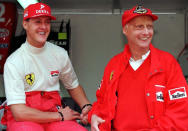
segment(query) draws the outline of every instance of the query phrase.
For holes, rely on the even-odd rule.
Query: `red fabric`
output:
[[[56,20],[56,19],[55,17],[51,15],[51,10],[49,6],[43,3],[34,3],[36,4],[31,4],[26,8],[25,8],[23,16],[24,21],[25,20],[31,18],[42,16],[47,16],[51,18],[52,20]]]
[[[145,98],[145,90],[144,88],[146,84],[147,74],[149,73],[150,61],[150,55],[136,71],[135,72],[129,63],[125,70],[120,77],[119,84],[117,91],[118,96],[116,108],[116,113],[115,117],[113,121],[113,126],[115,131],[134,131],[135,129],[146,128],[150,128],[150,122],[148,117],[145,116],[149,115],[147,113],[147,108]]]
[[[150,9],[142,7],[143,6],[136,6],[132,8],[133,9],[127,10],[125,11],[122,16],[122,27],[124,27],[129,21],[138,16],[143,16],[143,15],[152,17],[152,18],[154,21],[158,19],[158,16],[153,14],[152,15],[152,11]]]
[[[8,131],[44,131],[43,125],[42,127],[40,124],[39,124],[32,122],[16,122],[12,123],[12,124],[8,129]]]
[[[76,122],[74,121],[66,121],[62,122],[54,122],[49,124],[45,127],[45,131],[87,131],[86,128],[83,127]]]
[[[1,107],[4,108],[4,113],[2,118],[1,121],[2,124],[5,125],[7,124],[7,114],[8,106],[6,105]]]
[[[184,87],[187,95],[187,84],[185,79],[182,73],[182,71],[179,65],[173,56],[166,52],[159,50],[155,48],[150,43],[151,66],[150,64],[149,74],[147,74],[146,86],[145,86],[145,97],[147,105],[148,112],[148,116],[151,124],[150,123],[151,128],[143,129],[138,130],[141,131],[188,131],[188,98],[186,97],[180,99],[170,100],[169,95],[169,90],[177,88]],[[131,54],[130,53],[128,45],[126,45],[124,51],[112,58],[105,69],[103,79],[101,84],[101,88],[97,90],[96,94],[97,98],[97,101],[93,103],[92,110],[89,112],[88,117],[89,121],[91,121],[91,114],[95,114],[99,116],[103,119],[105,119],[105,123],[99,124],[100,131],[111,131],[113,126],[110,122],[115,118],[116,112],[116,108],[117,98],[116,93],[119,81],[119,78],[124,70],[124,68],[128,65]],[[163,93],[164,98],[164,102],[157,101],[156,97],[156,93],[160,91]],[[164,85],[166,88],[157,87],[154,85]],[[149,96],[146,95],[149,92]],[[111,77],[113,73],[113,77]]]
[[[61,106],[61,99],[59,93],[57,91],[49,92],[33,91],[35,92],[26,92],[26,105],[33,108],[43,111],[47,111],[56,112],[57,110],[56,106],[58,105]]]
[[[25,121],[27,122],[16,122],[11,125],[8,130],[9,131],[87,131],[86,129],[74,121],[68,121],[58,122],[54,122],[46,124],[40,124],[32,122],[29,122]]]
[[[44,131],[42,130],[49,131],[76,131],[74,130],[81,131],[86,131],[86,129],[74,121],[64,121],[54,122],[42,124],[37,123],[33,122],[26,122],[28,121],[20,122],[16,122],[13,117],[9,107],[7,106],[6,105],[5,112],[5,113],[2,120],[3,120],[3,124],[7,125],[7,130],[10,131]],[[61,106],[61,99],[59,94],[57,91],[47,92],[39,91],[36,91],[32,92],[26,92],[26,105],[32,108],[34,108],[42,111],[57,112],[57,108],[56,107],[57,105]]]
[[[12,41],[15,35],[16,28],[17,24],[18,14],[17,7],[15,3],[6,1],[1,1],[0,4],[0,23],[0,74],[3,74],[4,70],[4,65],[7,58],[10,54],[12,48],[15,47],[15,46]]]

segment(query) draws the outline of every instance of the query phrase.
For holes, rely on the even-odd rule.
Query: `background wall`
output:
[[[71,54],[70,56],[76,73],[78,77],[81,84],[85,90],[87,95],[91,102],[96,101],[95,93],[100,82],[102,78],[104,69],[107,63],[110,59],[112,57],[116,54],[122,51],[125,43],[126,43],[126,38],[122,35],[121,19],[121,15],[117,14],[118,15],[110,14],[94,14],[72,15],[62,15],[58,14],[56,23],[52,23],[52,27],[54,30],[58,30],[59,26],[61,20],[71,18]],[[176,57],[180,51],[184,46],[185,40],[185,18],[183,12],[178,12],[175,14],[167,14],[159,15],[159,20],[154,23],[155,35],[152,42],[155,46],[159,48],[167,51],[171,53]],[[20,35],[21,29],[22,15],[19,15],[19,19],[18,24],[16,35]],[[4,92],[3,87],[4,89],[2,78],[2,74],[0,77],[0,96],[4,96]],[[68,94],[63,90],[63,96]]]

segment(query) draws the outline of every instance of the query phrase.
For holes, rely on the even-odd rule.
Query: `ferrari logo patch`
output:
[[[26,74],[25,79],[27,84],[31,86],[32,86],[35,80],[35,76],[34,73],[32,73],[27,75]]]
[[[114,72],[112,71],[110,75],[110,80],[114,79],[113,78]]]

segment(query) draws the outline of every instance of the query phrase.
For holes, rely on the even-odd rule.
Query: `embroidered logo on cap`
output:
[[[182,98],[186,98],[187,96],[186,92],[185,87],[180,87],[178,88],[177,88],[169,90],[169,94],[170,100],[181,99]]]
[[[40,9],[42,9],[46,6],[43,5],[42,4]]]
[[[57,69],[56,71],[52,71],[50,72],[51,76],[52,77],[59,76],[59,71]]]
[[[45,6],[41,4],[41,6],[39,10],[36,10],[36,14],[49,14],[48,10],[47,9],[45,9]],[[43,9],[44,8],[44,9]]]
[[[156,99],[157,101],[164,102],[164,99],[162,91],[158,92],[156,92]]]
[[[133,13],[135,13],[142,14],[147,13],[147,9],[142,8],[142,6],[138,6],[134,11]]]
[[[48,14],[50,13],[46,10],[36,10],[36,14]]]
[[[27,74],[25,77],[26,83],[31,86],[32,86],[35,80],[35,77],[34,73],[30,73],[32,74]]]

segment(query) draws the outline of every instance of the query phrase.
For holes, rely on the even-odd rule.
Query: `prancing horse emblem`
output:
[[[25,79],[28,85],[29,84],[31,86],[32,86],[35,80],[35,76],[34,73],[32,73],[27,75],[26,74]]]

